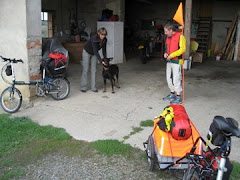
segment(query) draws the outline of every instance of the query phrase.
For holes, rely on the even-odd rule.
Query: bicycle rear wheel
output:
[[[52,98],[56,100],[60,100],[64,99],[69,95],[70,91],[70,85],[68,81],[66,79],[62,78],[57,78],[53,80],[51,90],[51,94],[50,94]]]
[[[9,87],[7,88],[3,91],[1,95],[0,100],[1,105],[4,110],[5,111],[9,113],[14,113],[18,111],[21,106],[22,102],[22,96],[20,91],[16,88]]]
[[[191,169],[187,169],[184,174],[183,179],[184,180],[200,180],[200,178],[198,174],[194,168],[189,168]]]

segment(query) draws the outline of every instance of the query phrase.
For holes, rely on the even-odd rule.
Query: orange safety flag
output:
[[[173,18],[173,20],[174,20],[180,24],[180,25],[184,27],[183,12],[183,6],[181,1],[176,12]]]

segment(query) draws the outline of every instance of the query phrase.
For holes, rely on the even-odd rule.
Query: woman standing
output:
[[[96,35],[91,36],[90,39],[85,45],[83,49],[82,56],[82,64],[83,70],[82,68],[81,86],[81,90],[82,92],[86,92],[87,90],[87,77],[89,65],[90,62],[91,64],[91,90],[94,92],[98,92],[97,88],[96,87],[96,72],[97,62],[98,60],[101,64],[105,65],[104,60],[103,62],[98,52],[101,48],[102,49],[102,53],[104,58],[106,58],[106,48],[107,40],[106,36],[107,34],[107,30],[104,28],[99,28]]]

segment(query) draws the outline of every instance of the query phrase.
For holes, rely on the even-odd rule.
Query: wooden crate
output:
[[[203,59],[203,53],[197,52],[193,52],[195,53],[191,53],[192,58],[192,62],[197,62],[202,63]]]

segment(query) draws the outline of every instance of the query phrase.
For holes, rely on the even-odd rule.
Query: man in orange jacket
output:
[[[172,22],[168,22],[164,27],[164,32],[166,36],[166,40],[164,58],[166,58],[167,63],[166,68],[166,77],[169,89],[170,89],[170,94],[166,96],[163,100],[169,100],[171,104],[181,104],[182,102],[181,91],[182,93],[182,82],[181,84],[182,76],[182,71],[181,73],[182,68],[181,66],[183,62],[182,55],[185,52],[186,48],[186,40],[184,36],[183,36],[181,32],[178,32],[178,27]]]

